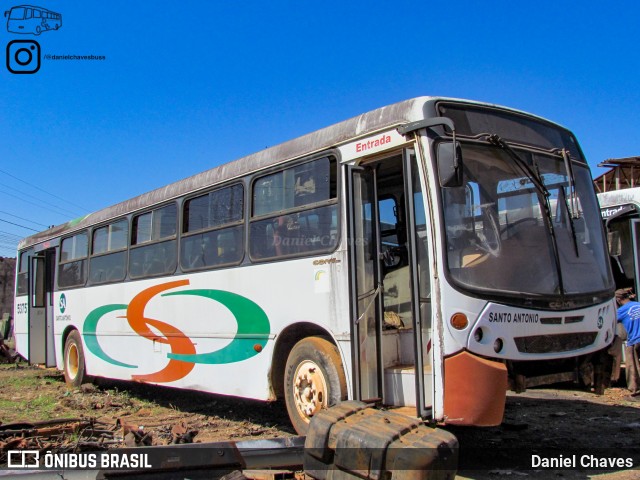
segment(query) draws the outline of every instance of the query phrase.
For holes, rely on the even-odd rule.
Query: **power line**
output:
[[[0,193],[16,198],[22,201],[30,204],[36,206],[36,207],[45,209],[50,211],[56,214],[64,217],[68,219],[69,218],[69,214],[67,213],[56,211],[53,208],[41,205],[31,201],[5,191],[0,191]]]
[[[23,238],[19,235],[13,233],[0,230],[0,236],[14,237],[18,239],[19,239]]]
[[[33,231],[34,232],[38,232],[38,230],[22,225],[6,220],[0,218],[0,221],[3,222],[16,226],[29,230]]]
[[[57,195],[51,193],[39,187],[17,177],[1,169],[0,168],[0,172],[5,174],[17,180],[38,190],[44,193],[76,207],[81,209],[82,212],[87,212],[86,208],[69,201]]]
[[[52,204],[52,203],[37,197],[23,193],[21,190],[6,184],[0,183],[0,186],[11,189],[16,192],[20,195],[25,196],[34,200],[41,202],[61,211],[66,212],[66,214],[75,215],[73,216],[79,215],[79,212],[70,210],[60,206]],[[8,195],[12,195],[5,191],[4,193]],[[20,198],[19,196],[15,198]]]
[[[1,211],[0,212],[2,214],[9,215],[9,216],[22,220],[47,228],[48,228],[48,225],[42,224],[38,222],[21,217],[7,212]]]

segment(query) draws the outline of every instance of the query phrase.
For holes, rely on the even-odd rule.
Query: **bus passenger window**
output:
[[[244,255],[243,243],[244,239],[244,187],[240,184],[213,191],[203,195],[185,201],[183,215],[184,221],[181,245],[180,265],[183,270],[192,270],[236,264],[240,262]]]
[[[25,295],[28,293],[28,264],[30,255],[33,255],[33,250],[29,250],[31,251],[21,252],[18,267],[17,282],[16,280],[17,287],[16,296]]]
[[[136,278],[173,273],[177,266],[176,236],[177,226],[177,208],[175,204],[169,204],[133,218],[131,248],[129,254],[129,273],[132,278]]]
[[[84,285],[86,272],[85,265],[88,254],[88,237],[86,232],[85,232],[63,239],[61,245],[60,259],[58,269],[58,286],[62,288],[67,287]]]
[[[322,157],[322,158],[258,178],[253,184],[252,197],[253,201],[249,235],[249,247],[251,259],[257,260],[315,253],[334,249],[337,244],[337,167],[334,158]]]
[[[91,254],[89,266],[89,281],[94,284],[118,281],[124,280],[125,276],[127,239],[128,235],[128,221],[124,219],[109,225],[97,228],[93,232]]]

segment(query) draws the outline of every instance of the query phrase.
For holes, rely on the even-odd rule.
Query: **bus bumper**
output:
[[[445,422],[449,424],[476,426],[498,426],[502,421],[504,413],[508,380],[507,368],[505,364],[484,359],[464,351],[444,359],[444,408]]]

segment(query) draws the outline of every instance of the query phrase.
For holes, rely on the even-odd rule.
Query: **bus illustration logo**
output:
[[[64,313],[66,309],[66,297],[64,293],[62,294],[61,295],[59,301],[59,309],[61,314],[65,314]]]
[[[171,351],[167,354],[168,362],[164,368],[154,373],[139,375],[132,375],[132,380],[162,383],[171,382],[181,379],[191,372],[196,363],[207,364],[224,364],[237,362],[251,358],[261,352],[269,339],[270,323],[266,313],[257,304],[245,297],[228,291],[208,289],[193,289],[162,293],[170,290],[189,285],[189,280],[179,280],[156,285],[141,291],[127,304],[109,304],[96,308],[87,315],[83,327],[83,337],[88,350],[102,360],[117,366],[135,369],[136,365],[127,364],[108,355],[100,345],[97,330],[98,324],[105,315],[122,309],[126,314],[117,318],[126,318],[131,329],[140,336],[150,341],[168,345]],[[237,323],[237,331],[232,341],[220,349],[211,352],[197,353],[195,343],[179,329],[169,323],[145,316],[145,308],[148,302],[160,293],[162,297],[183,296],[197,296],[215,301],[226,307],[234,317]]]
[[[40,35],[43,31],[54,30],[58,30],[62,25],[62,15],[51,11],[41,7],[27,5],[13,6],[10,10],[4,12],[4,16],[7,17],[7,31],[11,33]]]

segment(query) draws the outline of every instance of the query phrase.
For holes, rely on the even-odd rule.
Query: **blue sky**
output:
[[[63,14],[63,28],[36,36],[8,33],[4,16],[0,28],[1,51],[12,40],[37,40],[43,56],[38,73],[18,76],[0,64],[0,256],[13,256],[16,238],[115,203],[207,169],[384,105],[420,95],[443,95],[497,103],[535,113],[569,127],[577,136],[596,176],[603,172],[595,166],[605,159],[640,155],[639,115],[640,105],[638,35],[640,9],[635,2],[553,1],[359,2],[152,1],[28,0],[32,3]],[[43,58],[47,55],[105,55],[104,61],[56,61]],[[2,12],[23,2],[0,0]]]

